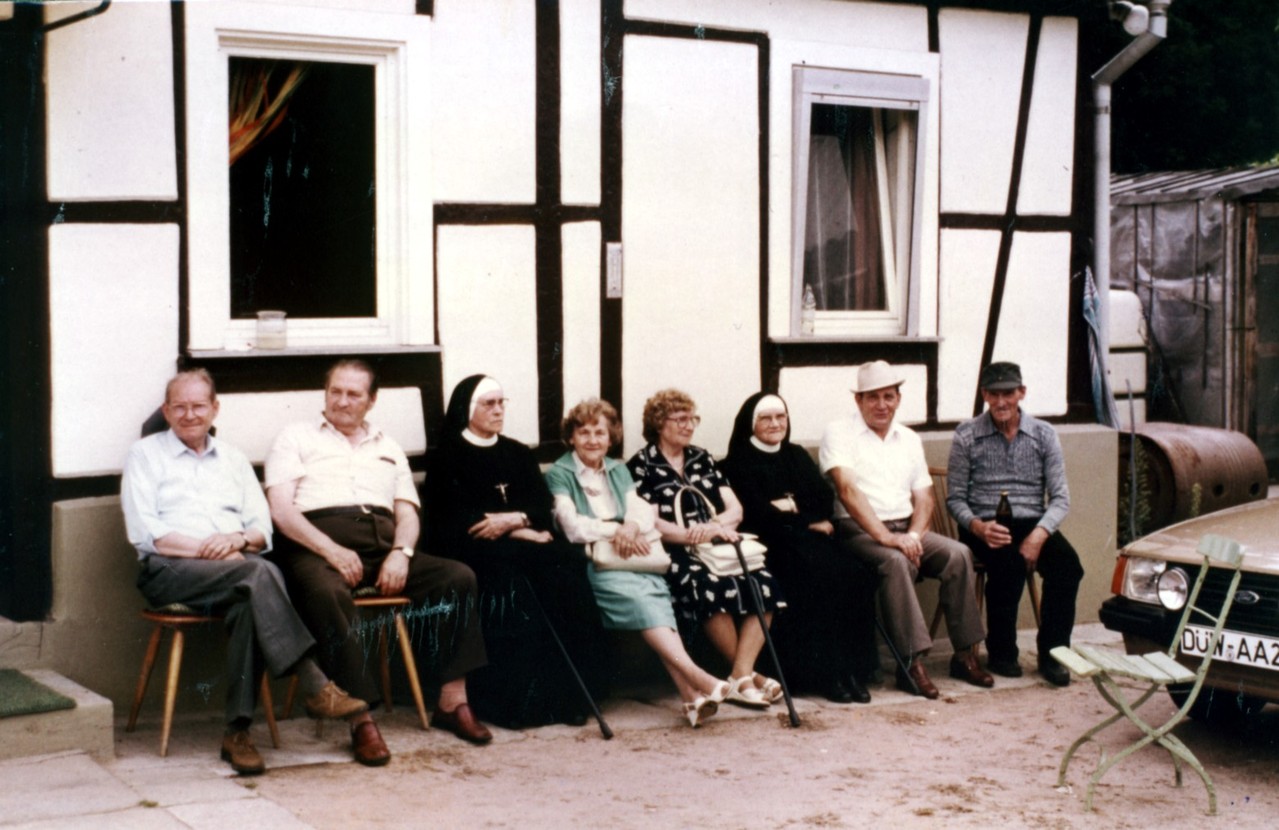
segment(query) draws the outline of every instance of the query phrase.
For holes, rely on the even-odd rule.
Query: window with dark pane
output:
[[[236,319],[253,318],[259,309],[285,310],[291,319],[372,317],[377,316],[374,67],[363,65],[231,57],[229,61],[230,171],[231,316]]]

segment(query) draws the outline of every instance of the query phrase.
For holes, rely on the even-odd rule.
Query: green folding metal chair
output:
[[[1243,549],[1238,543],[1216,535],[1206,535],[1197,547],[1204,560],[1186,600],[1185,608],[1168,651],[1130,656],[1114,650],[1080,645],[1073,648],[1061,646],[1052,649],[1051,655],[1075,674],[1092,679],[1102,697],[1115,708],[1116,712],[1080,736],[1067,750],[1060,765],[1057,786],[1064,786],[1068,767],[1077,750],[1107,727],[1124,718],[1142,730],[1143,737],[1109,757],[1103,746],[1098,764],[1090,779],[1084,807],[1091,811],[1094,791],[1101,778],[1120,761],[1147,745],[1159,744],[1171,754],[1175,772],[1175,786],[1182,787],[1182,763],[1188,764],[1202,779],[1209,797],[1209,815],[1216,815],[1217,804],[1215,788],[1203,766],[1185,744],[1170,732],[1186,717],[1198,695],[1218,644],[1239,583]],[[1171,684],[1192,684],[1180,708],[1162,725],[1152,725],[1135,711],[1160,689]],[[1175,659],[1186,625],[1202,621],[1212,625],[1209,644],[1194,671]],[[1219,609],[1206,609],[1198,606],[1199,593],[1211,568],[1233,570],[1224,599]]]

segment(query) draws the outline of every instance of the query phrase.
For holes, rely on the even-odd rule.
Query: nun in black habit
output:
[[[489,720],[510,729],[560,722],[584,724],[590,710],[537,608],[539,601],[594,697],[605,693],[604,636],[582,549],[552,538],[552,499],[531,449],[502,435],[506,400],[498,382],[484,375],[472,375],[459,383],[451,395],[438,445],[428,458],[423,502],[429,550],[436,555],[459,560],[473,568],[479,582],[481,623],[490,663],[469,676],[470,697]]]
[[[736,417],[727,455],[720,466],[732,482],[745,510],[740,530],[758,534],[768,549],[767,564],[789,601],[788,613],[779,619],[772,631],[785,674],[793,685],[821,692],[835,702],[870,702],[864,683],[879,666],[874,632],[875,582],[872,574],[834,542],[832,518],[834,494],[807,450],[791,442],[787,405],[779,396],[760,392],[748,397]]]

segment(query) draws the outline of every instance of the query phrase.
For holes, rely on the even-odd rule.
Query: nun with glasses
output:
[[[460,382],[451,394],[438,444],[428,458],[424,494],[424,522],[431,553],[459,560],[474,569],[479,585],[479,611],[489,658],[489,666],[471,675],[471,696],[489,720],[510,729],[557,723],[585,724],[590,709],[555,643],[549,624],[558,634],[592,695],[599,698],[605,691],[604,634],[580,549],[553,538],[552,498],[531,448],[502,434],[507,401],[501,385],[489,376],[473,375]]]
[[[862,564],[842,551],[834,540],[832,522],[834,494],[807,450],[791,442],[788,407],[780,396],[759,392],[747,398],[736,417],[727,455],[721,464],[744,508],[740,531],[756,533],[767,547],[767,566],[787,596],[788,610],[773,630],[785,675],[794,686],[820,692],[835,703],[870,702],[865,685],[877,668],[877,649],[874,637],[874,577]]]

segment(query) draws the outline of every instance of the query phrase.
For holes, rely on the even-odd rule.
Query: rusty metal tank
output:
[[[1243,433],[1212,427],[1152,422],[1138,425],[1135,438],[1141,443],[1149,515],[1140,531],[1147,533],[1184,519],[1267,497],[1268,475],[1265,461],[1258,447]],[[1123,431],[1120,442],[1120,480],[1126,482],[1130,475],[1131,434]],[[1120,515],[1121,526],[1128,518]]]

